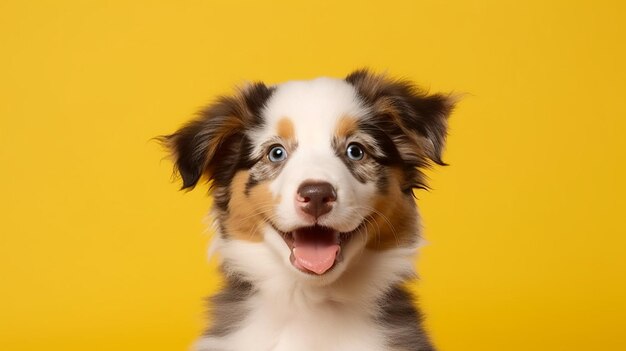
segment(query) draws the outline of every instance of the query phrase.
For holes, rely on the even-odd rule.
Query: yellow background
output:
[[[626,278],[624,213],[626,209],[626,103],[625,7],[623,1],[344,1],[274,2],[254,1],[1,1],[0,11],[0,350],[186,350],[203,325],[203,297],[216,289],[218,280],[205,255],[209,237],[201,221],[210,204],[203,188],[184,195],[170,179],[171,166],[151,137],[172,131],[212,98],[247,80],[274,82],[325,75],[340,77],[363,65],[415,80],[433,91],[456,91],[468,94],[453,115],[446,159],[452,166],[431,171],[433,191],[419,193],[428,243],[419,260],[421,280],[417,287],[429,328],[440,350],[626,350]]]

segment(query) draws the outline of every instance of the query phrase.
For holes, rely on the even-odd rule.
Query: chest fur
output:
[[[363,309],[357,304],[352,305],[314,296],[307,296],[293,291],[292,296],[280,295],[274,296],[259,294],[252,297],[246,301],[248,312],[243,321],[227,335],[220,337],[211,337],[204,339],[204,347],[199,350],[227,350],[231,351],[248,350],[286,351],[298,350],[302,351],[325,350],[348,351],[387,350],[385,335],[371,309]]]
[[[341,279],[329,284],[317,284],[295,279],[287,272],[281,271],[281,265],[271,265],[269,258],[264,266],[257,262],[264,252],[254,245],[250,255],[242,255],[240,246],[237,255],[227,256],[236,258],[224,262],[223,269],[227,272],[224,289],[212,299],[211,322],[212,326],[197,345],[197,351],[247,351],[251,350],[270,351],[308,351],[319,350],[352,351],[431,350],[428,340],[421,328],[420,317],[413,304],[410,294],[399,287],[412,270],[411,254],[400,250],[375,253],[364,251],[354,265],[342,275]],[[256,264],[247,264],[243,258],[254,256]]]

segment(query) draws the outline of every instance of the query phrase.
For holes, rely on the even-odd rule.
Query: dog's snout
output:
[[[332,210],[333,204],[337,199],[337,195],[334,187],[330,183],[324,182],[306,182],[301,184],[297,191],[296,201],[298,206],[303,212],[312,216],[316,219]]]

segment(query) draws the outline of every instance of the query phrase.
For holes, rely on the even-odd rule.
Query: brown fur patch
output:
[[[281,198],[273,198],[267,183],[260,183],[249,189],[248,196],[245,192],[246,186],[249,176],[249,171],[238,171],[234,177],[230,188],[231,196],[228,206],[228,211],[222,219],[225,230],[225,235],[236,239],[254,242],[261,242],[263,239],[263,227],[266,222],[266,218],[273,216],[273,212]]]
[[[404,177],[402,171],[394,168],[390,172],[388,185],[385,192],[379,195],[375,201],[374,206],[375,212],[369,217],[366,225],[366,229],[368,234],[368,242],[367,247],[374,250],[382,250],[396,248],[414,244],[418,237],[417,215],[416,206],[413,197],[402,192],[402,185],[404,182]]]
[[[295,138],[295,129],[293,123],[291,119],[287,117],[283,117],[278,121],[277,126],[277,135],[281,137],[282,139],[287,140],[294,140]]]
[[[350,136],[358,130],[358,123],[357,119],[351,116],[344,116],[339,119],[336,125],[334,134],[336,138],[346,138]]]

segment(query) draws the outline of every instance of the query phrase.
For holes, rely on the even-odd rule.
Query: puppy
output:
[[[411,296],[403,287],[414,275],[414,255],[420,239],[420,221],[413,193],[413,189],[426,187],[422,170],[433,163],[443,165],[441,156],[446,136],[447,120],[454,104],[449,95],[423,93],[408,81],[395,80],[360,69],[343,79],[320,78],[308,81],[293,81],[271,86],[256,82],[243,88],[233,96],[221,97],[173,134],[161,138],[169,149],[183,182],[182,189],[193,189],[202,179],[210,181],[214,201],[212,211],[216,233],[214,243],[225,278],[224,288],[212,299],[211,326],[197,344],[195,349],[205,351],[316,351],[433,350]]]

